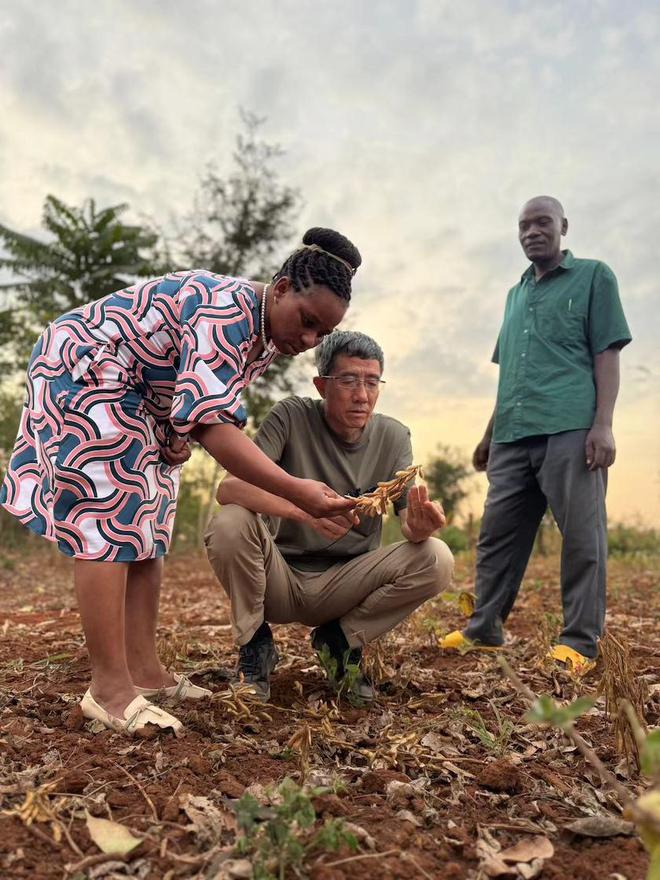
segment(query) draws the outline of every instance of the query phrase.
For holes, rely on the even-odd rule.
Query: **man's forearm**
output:
[[[236,504],[253,512],[270,516],[280,517],[301,522],[309,518],[307,514],[292,503],[283,498],[268,492],[229,474],[219,486],[216,498],[221,505]]]
[[[619,349],[610,348],[594,356],[594,381],[596,389],[596,411],[593,424],[612,427],[614,408],[618,393],[620,380],[619,371]]]

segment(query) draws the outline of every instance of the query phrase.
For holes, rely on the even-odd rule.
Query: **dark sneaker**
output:
[[[312,631],[311,636],[312,645],[329,680],[335,690],[358,702],[372,702],[375,698],[376,694],[372,684],[362,670],[362,650],[358,648],[350,648],[339,622],[335,620],[320,626]]]
[[[263,634],[258,631],[248,643],[240,647],[238,664],[234,680],[236,684],[247,686],[257,700],[267,702],[270,698],[270,675],[279,661],[279,657],[271,633]]]

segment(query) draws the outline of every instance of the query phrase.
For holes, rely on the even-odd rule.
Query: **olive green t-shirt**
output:
[[[293,476],[322,481],[340,494],[358,494],[374,489],[378,483],[392,479],[396,472],[412,465],[412,453],[409,429],[397,420],[377,413],[373,414],[357,443],[351,444],[343,441],[332,432],[324,419],[322,400],[298,397],[291,397],[276,404],[261,425],[255,437],[255,442],[266,455]],[[337,563],[341,563],[380,547],[382,518],[362,516],[361,522],[335,543],[304,524],[283,518],[264,517],[279,550],[292,567],[310,571],[322,571]],[[407,506],[407,492],[393,504],[397,512]]]
[[[509,291],[503,322],[492,360],[500,365],[500,371],[493,437],[494,442],[506,443],[532,436],[591,428],[596,407],[596,392],[593,368],[594,356],[613,346],[621,348],[632,340],[621,305],[616,278],[608,265],[595,260],[575,258],[570,251],[565,251],[563,263],[537,281],[532,264],[522,276],[520,282]]]

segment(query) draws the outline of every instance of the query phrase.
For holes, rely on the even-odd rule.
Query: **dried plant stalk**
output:
[[[418,473],[421,477],[421,466],[412,465],[404,470],[398,471],[393,479],[385,482],[378,483],[377,487],[372,491],[364,494],[355,499],[355,509],[358,514],[365,514],[371,517],[386,514],[388,503],[395,501],[400,498],[409,482],[415,479]]]
[[[648,693],[646,685],[636,672],[630,653],[629,647],[621,637],[616,637],[608,631],[598,645],[603,659],[604,669],[598,691],[606,697],[606,714],[611,720],[617,751],[625,757],[628,764],[632,763],[637,770],[640,766],[640,760],[638,744],[628,716],[622,707],[622,703],[629,702],[638,718],[644,719],[644,708]]]

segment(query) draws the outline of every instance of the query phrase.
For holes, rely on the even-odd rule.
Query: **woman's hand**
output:
[[[183,464],[190,458],[191,454],[190,445],[187,438],[182,438],[173,433],[169,438],[168,445],[161,447],[161,455],[168,465],[173,466],[178,466]]]
[[[314,518],[331,518],[337,515],[350,510],[354,504],[354,500],[341,497],[333,490],[323,483],[306,479],[296,479],[290,492],[286,492],[288,499]]]

